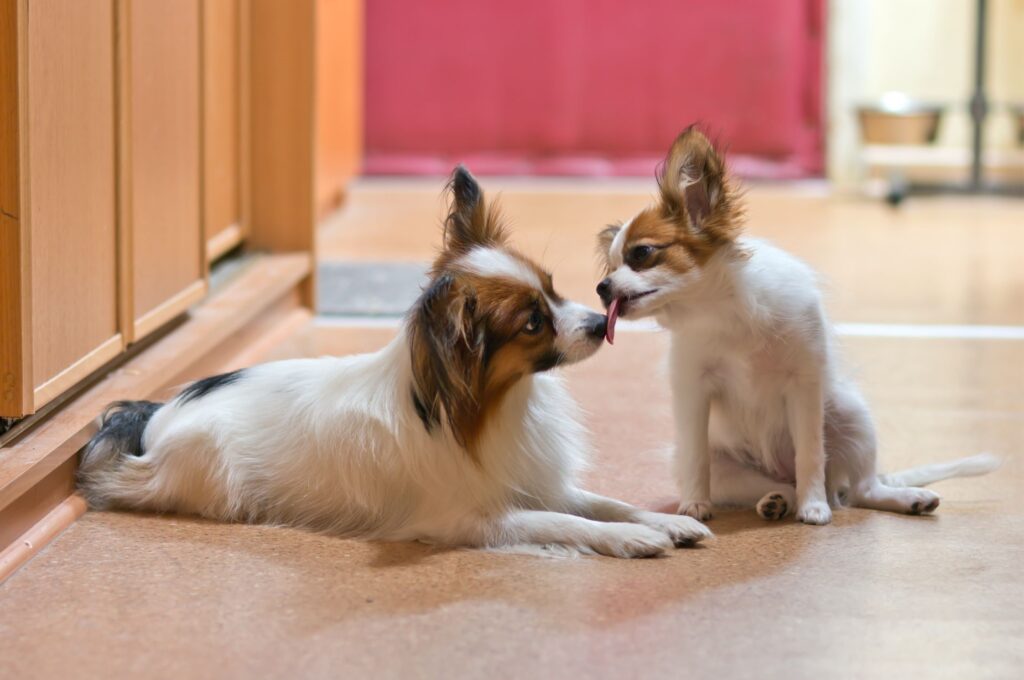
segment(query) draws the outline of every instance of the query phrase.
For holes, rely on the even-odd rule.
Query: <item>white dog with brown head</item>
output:
[[[999,463],[993,456],[983,455],[880,477],[876,471],[876,437],[870,413],[858,389],[842,375],[831,330],[824,313],[815,274],[806,264],[765,242],[742,237],[743,208],[720,155],[703,133],[691,126],[674,141],[661,171],[657,202],[625,223],[608,227],[599,235],[599,249],[606,261],[607,276],[597,290],[608,311],[607,339],[613,342],[617,318],[653,317],[671,332],[670,368],[676,426],[675,472],[681,496],[679,512],[704,521],[711,516],[712,503],[755,507],[765,519],[778,519],[793,511],[806,524],[827,524],[832,517],[831,508],[844,499],[856,506],[916,514],[934,512],[940,496],[917,486],[954,476],[985,474]]]

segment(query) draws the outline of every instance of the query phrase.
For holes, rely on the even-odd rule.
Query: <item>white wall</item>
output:
[[[903,91],[915,98],[943,103],[949,107],[943,120],[938,145],[967,146],[970,134],[967,106],[973,83],[973,58],[976,4],[974,0],[829,0],[828,89],[828,173],[840,187],[854,186],[863,175],[858,156],[859,136],[854,110],[858,102],[874,100],[887,91]],[[1024,102],[1024,0],[989,0],[987,84],[993,110],[986,131],[988,147],[1014,147],[1014,121],[1003,106],[1008,102]]]

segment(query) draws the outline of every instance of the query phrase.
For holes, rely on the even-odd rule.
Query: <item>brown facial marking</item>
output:
[[[479,344],[476,353],[475,383],[472,387],[475,395],[472,407],[460,417],[458,438],[472,455],[480,434],[490,415],[495,412],[508,390],[521,378],[537,370],[538,363],[554,351],[555,334],[551,311],[543,295],[533,288],[520,282],[471,274],[463,274],[466,285],[473,290],[476,303],[473,325]]]
[[[519,282],[475,276],[480,303],[479,316],[484,332],[484,392],[491,395],[501,394],[519,378],[536,370],[537,362],[554,350],[555,331],[552,312],[544,295],[531,287]]]
[[[724,160],[704,134],[692,125],[682,132],[672,145],[659,173],[659,196],[656,204],[635,216],[630,224],[621,255],[624,263],[637,271],[663,265],[681,273],[703,264],[721,247],[733,243],[741,230],[743,219],[743,207],[726,171]],[[612,224],[598,234],[599,250],[604,259],[606,273],[611,273],[609,249],[620,228]],[[653,246],[653,250],[642,257],[635,249],[641,245]]]
[[[543,289],[546,295],[556,304],[563,302],[565,300],[556,291],[553,286],[553,277],[549,272],[541,270],[539,274]]]
[[[634,218],[627,233],[623,248],[623,262],[637,272],[659,266],[667,266],[681,273],[707,261],[712,251],[706,242],[669,219],[657,208],[644,210]],[[643,246],[648,246],[651,250],[642,258],[636,250]]]

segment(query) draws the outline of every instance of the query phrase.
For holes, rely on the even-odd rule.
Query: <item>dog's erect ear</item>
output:
[[[480,410],[480,392],[482,388],[483,345],[476,331],[476,297],[451,274],[443,274],[426,288],[412,311],[409,341],[412,355],[413,397],[417,412],[429,432],[446,421],[457,442],[468,449],[475,432]]]
[[[500,223],[500,215],[494,206],[488,207],[485,202],[483,193],[477,181],[461,163],[454,169],[448,185],[449,199],[449,212],[445,225],[445,248],[450,251],[464,252],[476,246],[496,246],[505,243],[505,235]]]
[[[613,242],[616,236],[621,230],[621,225],[610,225],[599,231],[597,238],[597,244],[598,252],[607,257]]]
[[[616,236],[621,230],[621,225],[609,225],[600,231],[597,236],[597,253],[601,263],[607,266],[609,259],[611,246]]]
[[[662,207],[667,215],[692,231],[713,241],[728,240],[734,237],[739,228],[739,212],[736,208],[733,193],[726,175],[724,160],[704,134],[694,125],[682,132],[672,145],[658,178]]]

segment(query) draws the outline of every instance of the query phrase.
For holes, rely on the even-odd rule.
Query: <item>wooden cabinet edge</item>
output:
[[[122,335],[118,333],[107,340],[63,370],[34,389],[33,394],[33,410],[37,411],[53,399],[120,354],[125,344]]]
[[[186,311],[190,307],[201,300],[207,294],[208,286],[206,279],[201,279],[194,282],[178,293],[134,321],[133,328],[133,340],[141,339],[167,322]]]
[[[4,341],[0,347],[0,417],[18,417],[32,413],[32,395],[31,372],[33,357],[31,338],[31,276],[28,180],[28,137],[24,128],[28,121],[27,74],[27,0],[4,0],[0,12],[0,40],[3,44],[3,77],[0,83],[0,97],[10,102],[11,118],[0,122],[4,127],[4,145],[0,168],[0,191],[4,196],[0,218],[0,292],[0,322]]]
[[[31,304],[25,299],[29,292],[29,276],[27,250],[27,232],[22,222],[4,213],[0,218],[0,255],[2,268],[0,286],[3,293],[0,303],[0,335],[3,341],[0,345],[0,417],[19,417],[32,412],[32,388],[30,379],[32,362],[31,323]]]
[[[118,326],[126,345],[134,341],[134,304],[132,247],[131,124],[130,84],[131,80],[130,59],[130,4],[125,0],[114,0],[115,24],[115,88],[116,164],[115,168],[117,243],[117,298]]]
[[[238,222],[224,228],[211,236],[206,243],[206,257],[208,265],[241,243],[243,239],[243,234],[241,226]]]

